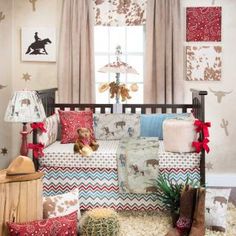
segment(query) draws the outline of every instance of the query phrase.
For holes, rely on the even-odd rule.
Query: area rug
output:
[[[171,226],[171,220],[168,214],[157,212],[140,212],[134,211],[136,212],[119,212],[119,219],[121,227],[121,231],[119,236],[165,236]],[[236,207],[230,203],[229,206],[227,216],[227,233],[216,232],[206,229],[206,236],[236,236]],[[83,224],[83,216],[80,222],[80,225]]]
[[[171,221],[170,217],[163,213],[154,213],[134,212],[120,212],[119,217],[121,225],[121,232],[120,236],[165,236],[169,229],[171,225]],[[227,219],[228,224],[227,227],[227,232],[223,233],[211,231],[207,229],[205,236],[236,236],[236,208],[233,204],[229,204]]]

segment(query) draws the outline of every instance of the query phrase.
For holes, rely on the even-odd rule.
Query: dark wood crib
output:
[[[53,88],[49,89],[37,91],[39,96],[42,100],[45,110],[47,116],[54,114],[56,110],[84,110],[88,108],[94,112],[107,113],[139,113],[144,114],[167,113],[181,113],[192,112],[196,118],[204,122],[205,120],[205,95],[207,95],[207,91],[198,91],[191,88],[192,96],[192,104],[72,104],[56,103],[55,100],[57,88]],[[202,185],[205,185],[205,152],[204,149],[201,153],[200,168],[200,181]],[[35,130],[33,136],[33,142],[36,143],[37,141],[37,135]],[[38,162],[36,158],[34,158],[34,163],[38,169]],[[200,136],[201,141],[204,138],[202,133]]]

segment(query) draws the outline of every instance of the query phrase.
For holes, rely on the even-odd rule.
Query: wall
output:
[[[216,1],[208,0],[200,0],[196,1],[190,0],[182,0],[183,8],[183,12],[185,12],[185,6],[212,6],[212,2],[216,6],[222,6],[222,42],[216,43],[206,43],[206,45],[221,45],[223,49],[222,80],[217,82],[211,81],[185,81],[185,101],[190,103],[190,88],[194,88],[202,90],[206,90],[210,93],[206,97],[206,121],[211,121],[212,127],[210,130],[211,138],[210,136],[211,143],[210,145],[211,151],[207,156],[206,163],[211,163],[213,167],[206,171],[210,174],[229,174],[230,179],[228,184],[233,184],[232,174],[236,172],[236,147],[235,143],[236,137],[236,124],[235,120],[236,116],[236,108],[235,104],[236,98],[236,79],[235,68],[236,64],[235,61],[236,49],[235,45],[236,39],[236,1],[232,0],[221,0],[223,1],[215,0]],[[209,91],[209,87],[213,90],[233,91],[232,93],[223,97],[222,102],[218,103],[215,95]],[[228,128],[229,132],[229,136],[226,136],[225,132],[220,126],[223,118],[229,122]],[[213,185],[219,184],[215,182],[211,182],[211,177],[207,180]],[[202,45],[205,43],[192,43],[191,45]],[[189,43],[183,43],[186,45],[190,45]],[[235,175],[234,177],[236,182]],[[183,32],[184,36],[185,32]]]
[[[13,59],[12,82],[12,91],[24,89],[26,86],[28,89],[37,90],[44,89],[48,88],[57,87],[57,67],[56,62],[27,62],[21,61],[21,27],[54,27],[58,30],[58,17],[60,2],[60,0],[44,0],[36,1],[36,11],[32,11],[32,4],[28,1],[17,0],[13,0],[13,23],[12,27],[13,35]],[[13,124],[12,138],[13,148],[12,146],[13,157],[19,154],[20,138],[18,134],[22,128],[22,124]],[[29,73],[31,76],[31,80],[26,84],[22,77],[23,73]]]
[[[0,0],[0,12],[2,12],[5,17],[4,19],[0,21],[0,45],[1,49],[0,64],[0,85],[6,85],[7,87],[0,89],[0,169],[5,167],[8,165],[11,154],[11,124],[4,122],[4,117],[5,111],[12,89],[11,77],[12,71],[12,65],[11,67],[12,59],[12,5],[12,1]],[[3,148],[6,148],[9,152],[5,154],[1,153]]]

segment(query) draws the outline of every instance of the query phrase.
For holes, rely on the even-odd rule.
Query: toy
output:
[[[82,235],[87,236],[103,236],[101,235],[108,236],[115,236],[119,235],[120,226],[117,213],[113,210],[109,208],[96,208],[92,210],[91,210],[86,213],[85,212],[84,220],[82,226]]]
[[[110,87],[109,91],[111,96],[109,97],[111,98],[115,98],[113,97],[119,93],[119,85],[114,82],[110,82],[112,83],[109,83],[109,87]]]
[[[129,89],[124,85],[126,84],[123,84],[119,86],[120,88],[120,96],[121,94],[122,101],[126,101],[126,100],[131,98],[131,96],[129,94]]]
[[[77,139],[75,144],[74,145],[74,151],[75,153],[79,153],[83,156],[90,156],[93,152],[97,150],[99,146],[97,142],[96,142],[94,138],[92,138],[90,129],[88,128],[83,128],[85,127],[81,128],[80,128],[77,130],[78,134],[78,139]]]

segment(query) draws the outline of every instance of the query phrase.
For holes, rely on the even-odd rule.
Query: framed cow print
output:
[[[23,27],[21,30],[21,45],[22,43],[21,51],[21,55],[22,61],[44,61],[55,62],[56,60],[56,32],[55,28],[51,27],[44,27],[40,28],[36,27],[35,28]]]

